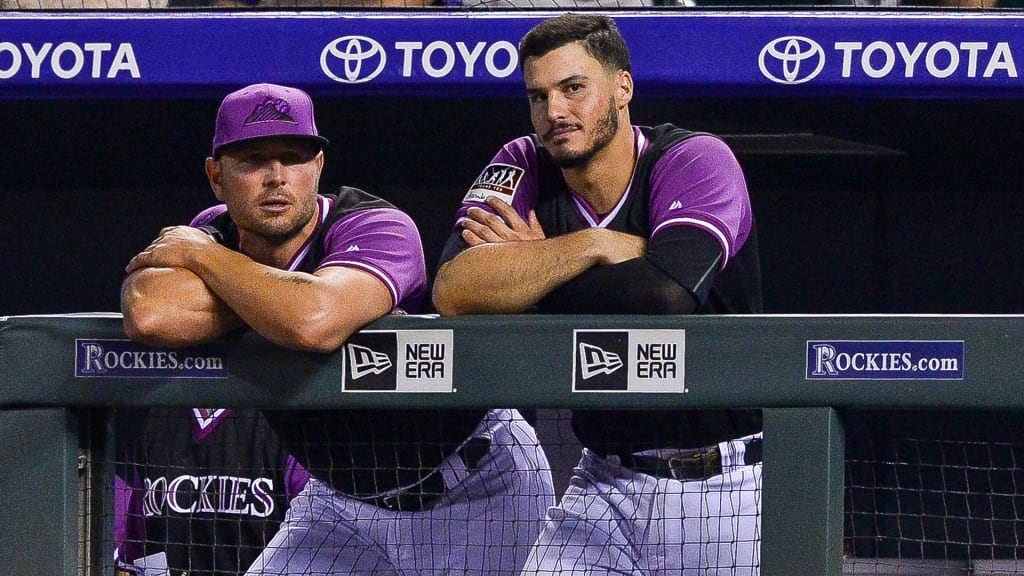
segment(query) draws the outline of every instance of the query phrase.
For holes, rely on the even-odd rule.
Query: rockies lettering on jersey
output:
[[[173,576],[188,572],[189,576],[230,576],[244,571],[275,532],[284,517],[289,497],[294,495],[304,482],[305,472],[297,469],[264,418],[255,410],[216,410],[208,413],[180,408],[150,408],[118,412],[117,436],[124,462],[119,473],[135,492],[125,520],[125,543],[120,560],[128,564],[155,554],[165,554],[168,569]]]
[[[254,478],[245,478],[233,476],[205,476],[184,475],[173,478],[161,477],[144,479],[144,511],[147,517],[163,516],[169,513],[184,514],[225,514],[263,518],[271,516],[275,510],[273,479],[264,477]]]

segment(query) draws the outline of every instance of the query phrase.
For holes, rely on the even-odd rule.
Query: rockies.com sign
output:
[[[831,340],[827,341],[808,341],[806,352],[806,379],[811,380],[963,380],[965,371],[965,349],[963,341],[879,341],[857,340]]]

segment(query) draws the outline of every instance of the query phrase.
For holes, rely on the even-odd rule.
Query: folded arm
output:
[[[468,211],[461,238],[469,247],[445,262],[438,271],[433,294],[435,307],[442,315],[516,313],[533,306],[554,290],[594,266],[615,264],[641,256],[646,246],[644,238],[598,228],[590,229],[546,239],[533,213],[526,222],[507,204],[490,198],[489,203],[497,215],[474,207]]]
[[[242,320],[193,273],[185,268],[148,267],[138,269],[129,274],[122,285],[121,294],[121,307],[125,332],[131,339],[153,346],[177,348],[198,344],[213,340],[243,325]]]
[[[148,249],[134,258],[129,265],[128,272],[155,267],[181,268],[196,276],[209,291],[211,300],[218,301],[242,322],[278,345],[299,350],[327,352],[335,349],[362,326],[388,313],[394,306],[390,292],[381,280],[368,272],[340,266],[325,268],[312,273],[286,271],[258,263],[247,256],[218,244],[201,231],[186,226],[166,229]],[[166,321],[171,323],[178,310],[166,310]]]

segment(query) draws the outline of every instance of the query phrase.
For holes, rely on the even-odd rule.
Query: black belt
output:
[[[420,482],[401,491],[390,495],[371,498],[360,498],[361,500],[392,511],[420,511],[425,509],[447,492],[447,488],[444,477],[439,468],[434,468]],[[462,459],[468,469],[474,469],[482,458],[488,453],[490,444],[488,439],[473,437],[457,450],[456,454]]]
[[[689,481],[704,480],[723,473],[721,452],[718,445],[701,448],[674,450],[671,457],[633,455],[620,456],[622,464],[636,471],[657,477]],[[746,444],[744,461],[747,466],[762,462],[762,440],[758,437]]]

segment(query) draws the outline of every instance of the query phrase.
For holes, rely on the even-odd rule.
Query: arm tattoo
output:
[[[303,276],[299,276],[287,274],[283,271],[276,271],[269,272],[269,275],[278,280],[291,283],[300,284],[310,284],[313,282],[310,278]]]

